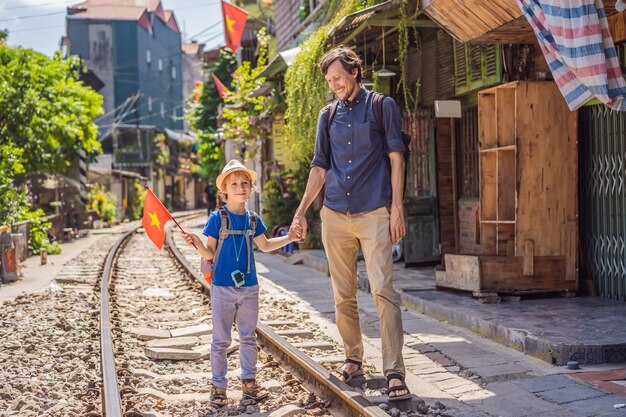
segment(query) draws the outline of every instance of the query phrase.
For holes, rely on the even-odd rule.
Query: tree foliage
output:
[[[58,173],[64,171],[75,157],[81,145],[89,155],[96,155],[102,150],[96,138],[98,128],[92,120],[102,112],[102,97],[79,81],[78,63],[76,59],[63,60],[59,54],[52,59],[31,50],[6,47],[6,32],[0,32],[0,224],[13,225],[20,220],[29,220],[31,224],[30,249],[36,253],[42,245],[51,245],[45,240],[50,223],[44,219],[45,213],[40,209],[34,209],[23,178],[26,172]]]
[[[242,160],[249,157],[250,151],[255,148],[253,144],[259,137],[263,137],[268,133],[266,124],[258,122],[261,116],[269,114],[272,102],[263,95],[256,96],[253,92],[264,84],[265,78],[259,76],[267,62],[267,54],[269,38],[264,27],[257,34],[259,51],[259,55],[256,66],[253,68],[250,62],[244,61],[235,71],[233,75],[233,88],[225,99],[226,105],[222,113],[224,134],[225,138],[232,139],[239,141],[242,149],[246,149],[248,155],[241,155]]]
[[[200,140],[198,155],[201,168],[200,174],[212,183],[219,174],[224,163],[224,153],[218,142],[217,133],[217,118],[220,107],[223,102],[218,93],[217,88],[211,74],[215,74],[224,84],[228,89],[232,88],[232,75],[237,66],[234,54],[228,49],[221,49],[220,58],[208,72],[207,80],[204,84],[199,102],[195,109],[191,114],[191,126],[198,135]]]
[[[84,86],[78,79],[78,59],[63,59],[57,54],[53,59],[28,49],[0,47],[0,136],[5,142],[23,150],[22,163],[27,171],[40,171],[52,173],[64,171],[77,153],[80,145],[86,150],[88,155],[98,155],[101,151],[100,143],[96,140],[98,129],[93,121],[102,111],[102,97],[91,89]]]
[[[19,190],[15,185],[15,177],[25,172],[22,160],[23,150],[16,148],[12,143],[0,143],[0,224],[8,224],[12,225],[23,218],[28,210],[31,203],[25,190]]]
[[[215,74],[218,79],[230,90],[232,83],[232,75],[237,67],[236,59],[233,53],[228,49],[220,49],[220,58],[208,72],[207,81],[204,83],[199,105],[192,114],[191,124],[194,129],[198,132],[215,132],[217,128],[217,117],[222,100],[219,96],[217,88],[211,74]]]

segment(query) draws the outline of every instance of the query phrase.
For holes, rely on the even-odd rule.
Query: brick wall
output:
[[[461,199],[458,201],[459,227],[459,238],[460,254],[480,254],[482,251],[481,245],[476,243],[479,223],[479,217],[480,201],[477,199]]]

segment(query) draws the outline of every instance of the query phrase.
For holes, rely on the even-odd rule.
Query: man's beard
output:
[[[356,88],[357,84],[358,83],[354,83],[352,86],[352,87],[346,95],[345,98],[341,99],[342,101],[347,102],[353,94]]]

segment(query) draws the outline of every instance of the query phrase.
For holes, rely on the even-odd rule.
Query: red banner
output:
[[[147,235],[157,247],[159,249],[161,249],[163,245],[165,237],[165,229],[164,227],[168,220],[173,217],[156,196],[153,194],[152,190],[148,189],[147,192],[144,203],[142,224]]]
[[[234,52],[236,52],[241,40],[247,19],[248,12],[236,6],[222,0],[222,7],[225,38],[226,46]]]
[[[219,94],[220,98],[224,99],[225,98],[229,91],[226,87],[213,72],[212,76]]]

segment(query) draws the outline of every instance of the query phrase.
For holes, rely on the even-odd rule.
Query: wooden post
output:
[[[454,225],[455,235],[455,253],[459,253],[460,241],[459,223],[458,204],[457,178],[456,137],[456,120],[453,118],[449,118],[450,124],[451,148],[452,182],[453,206]]]

